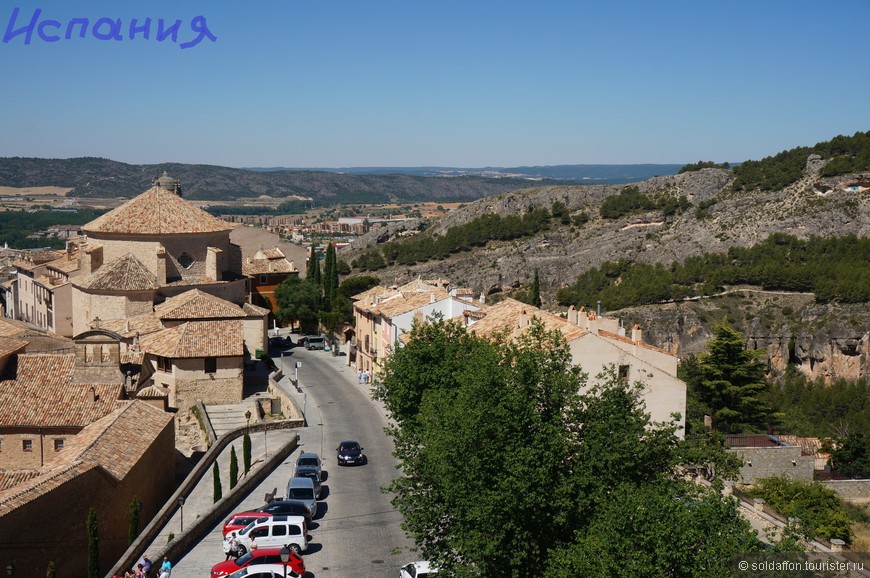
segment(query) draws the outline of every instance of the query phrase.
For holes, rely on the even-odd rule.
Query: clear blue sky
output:
[[[231,2],[0,0],[0,33],[7,31],[14,6],[20,8],[17,26],[27,25],[35,9],[42,9],[40,21],[57,19],[60,42],[44,42],[35,31],[29,46],[20,35],[0,44],[0,156],[76,157],[99,156],[131,163],[185,162],[238,166],[496,166],[598,163],[672,163],[758,159],[784,150],[870,129],[870,44],[867,40],[870,10],[869,0],[604,1],[298,0]],[[64,37],[67,22],[75,18],[121,18],[124,41]],[[201,14],[217,38],[182,51],[178,44],[192,39],[191,21]],[[182,20],[178,43],[155,41],[158,18]],[[130,21],[152,17],[151,39],[127,39]]]

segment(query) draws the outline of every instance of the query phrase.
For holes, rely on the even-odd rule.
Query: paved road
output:
[[[397,475],[391,441],[383,432],[386,422],[382,406],[372,401],[362,386],[357,384],[356,374],[344,365],[346,357],[334,357],[322,351],[309,352],[297,347],[288,351],[283,359],[285,375],[293,376],[295,361],[303,362],[299,372],[302,393],[298,392],[284,380],[300,407],[305,407],[308,425],[299,431],[301,449],[295,452],[246,497],[235,511],[262,506],[264,493],[277,487],[279,495],[283,493],[295,461],[301,451],[315,452],[321,455],[326,473],[324,499],[318,504],[319,512],[311,527],[309,548],[305,555],[308,578],[397,578],[399,566],[418,557],[411,552],[412,544],[400,529],[401,515],[390,505],[390,496],[379,491]],[[223,559],[220,526],[216,526],[202,542],[174,566],[173,578],[206,577],[212,565]],[[364,467],[337,467],[334,448],[341,439],[356,439],[362,444],[370,461]],[[258,437],[254,437],[254,454],[261,446]]]

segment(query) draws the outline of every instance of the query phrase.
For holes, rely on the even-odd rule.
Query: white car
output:
[[[438,568],[427,561],[417,561],[406,564],[400,568],[400,578],[428,578],[437,574],[438,572]]]

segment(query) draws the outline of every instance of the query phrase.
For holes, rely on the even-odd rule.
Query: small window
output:
[[[184,252],[178,257],[178,263],[184,268],[188,270],[193,263],[193,259],[190,255]]]
[[[290,525],[289,528],[289,534],[292,535],[301,535],[302,533],[301,527],[296,525]]]
[[[33,450],[33,444],[32,440],[28,439],[26,439],[22,441],[22,447],[23,451],[28,452],[34,451]]]
[[[264,285],[268,283],[268,276],[264,275],[260,275],[259,278],[259,284]]]
[[[629,365],[619,365],[618,370],[618,378],[621,380],[627,380],[629,375]]]
[[[204,369],[205,373],[216,373],[217,369],[217,359],[214,357],[206,357],[204,360]]]
[[[157,370],[164,372],[172,372],[172,366],[171,359],[163,356],[157,356]]]
[[[268,536],[269,528],[267,527],[261,527],[250,531],[250,536],[253,538],[260,538]]]
[[[283,525],[275,525],[272,529],[272,536],[286,536],[287,534],[287,526]]]
[[[57,451],[61,451],[64,447],[64,439],[54,439],[54,450]]]

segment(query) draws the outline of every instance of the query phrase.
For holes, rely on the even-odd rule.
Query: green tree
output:
[[[237,485],[238,481],[238,462],[235,450],[235,446],[232,446],[231,449],[229,470],[230,484],[231,491]]]
[[[54,562],[55,561],[49,561],[46,572],[46,578],[56,578],[56,566]]]
[[[306,279],[312,281],[319,281],[319,262],[316,250],[316,244],[312,243],[306,267]]]
[[[134,496],[130,504],[128,521],[129,525],[128,532],[128,545],[133,543],[139,535],[140,501]]]
[[[764,378],[764,367],[758,352],[749,350],[744,346],[742,334],[730,326],[726,320],[714,329],[714,337],[707,345],[707,351],[699,357],[699,373],[697,381],[686,384],[695,388],[694,395],[710,412],[714,429],[726,433],[738,433],[765,430],[772,412],[766,401],[769,387]]]
[[[309,279],[302,280],[295,276],[290,276],[281,283],[275,290],[275,294],[278,305],[277,318],[283,323],[288,323],[293,327],[300,325],[303,331],[316,331],[320,301],[320,286]]]
[[[86,522],[88,555],[87,558],[87,572],[88,578],[100,578],[99,555],[99,530],[97,516],[96,512],[94,508],[89,508]]]
[[[326,311],[333,311],[339,286],[335,247],[331,242],[327,247],[324,265],[324,272],[322,280],[324,300],[323,301],[323,309]]]
[[[243,458],[244,474],[247,475],[250,469],[252,460],[252,448],[250,435],[247,433],[245,433],[243,439]]]
[[[536,307],[542,307],[542,302],[540,292],[540,288],[539,273],[537,267],[534,271],[533,281],[531,291],[531,304]]]
[[[216,460],[213,465],[213,502],[216,503],[222,499],[222,486],[219,467]]]
[[[846,437],[839,440],[831,450],[829,461],[832,470],[852,478],[870,478],[870,441],[864,431],[851,431]]]
[[[459,324],[437,320],[412,326],[410,340],[388,360],[382,389],[378,393],[397,424],[391,431],[403,474],[390,486],[407,529],[423,555],[457,576],[568,576],[573,568],[587,568],[576,559],[594,555],[596,538],[605,527],[618,539],[607,553],[608,564],[630,551],[631,540],[640,539],[651,548],[643,575],[665,575],[673,561],[707,560],[697,575],[727,575],[733,554],[753,547],[748,524],[738,516],[735,501],[723,500],[718,488],[706,489],[679,479],[673,472],[682,455],[673,424],[651,425],[640,396],[643,385],[619,380],[613,367],[590,384],[578,367],[572,365],[567,345],[558,331],[548,332],[535,320],[528,331],[513,341],[487,341],[466,334]],[[682,532],[684,538],[676,543],[643,535],[645,524],[652,521],[663,537]],[[643,496],[653,505],[671,508],[663,514],[654,506],[633,521],[633,508],[644,507]],[[694,501],[703,505],[695,512]]]

